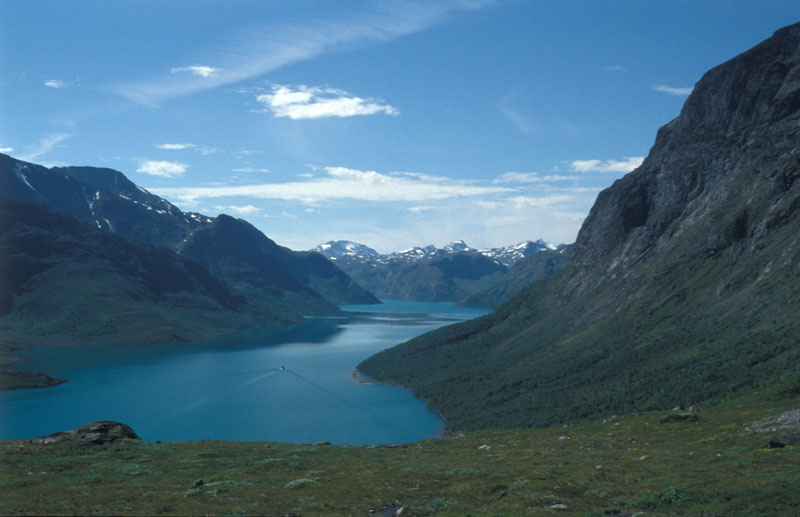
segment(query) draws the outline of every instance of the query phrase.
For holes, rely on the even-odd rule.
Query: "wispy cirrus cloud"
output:
[[[216,209],[221,212],[228,212],[233,213],[239,215],[257,215],[261,213],[262,209],[251,204],[246,205],[237,205],[215,206]]]
[[[144,160],[140,162],[137,171],[148,175],[172,178],[182,176],[188,168],[188,165],[179,162]]]
[[[0,147],[0,152],[2,153],[6,153],[6,154],[10,153],[14,151],[14,148],[12,147]]]
[[[338,15],[319,17],[307,17],[297,23],[257,25],[240,31],[219,44],[215,49],[208,49],[204,62],[221,64],[204,76],[200,72],[207,72],[198,64],[195,72],[186,66],[186,73],[171,73],[146,80],[110,85],[110,90],[135,102],[147,105],[155,105],[166,99],[190,94],[260,76],[286,65],[310,59],[329,52],[355,48],[362,45],[387,41],[408,34],[424,30],[444,21],[454,12],[479,9],[491,4],[493,0],[450,0],[435,2],[406,1],[376,3],[373,8],[355,12],[343,8]]]
[[[651,85],[650,88],[655,91],[671,95],[678,96],[687,96],[691,94],[693,90],[693,87],[675,87],[664,85]]]
[[[626,173],[631,171],[640,166],[644,160],[645,156],[637,156],[633,157],[627,157],[622,160],[615,160],[611,159],[605,160],[594,159],[584,160],[575,160],[568,162],[570,170],[577,172],[621,172]]]
[[[219,69],[213,67],[201,65],[193,65],[189,66],[170,68],[170,74],[188,73],[200,77],[207,78],[219,72]]]
[[[267,111],[271,112],[276,117],[281,118],[285,117],[293,120],[335,117],[340,118],[381,113],[391,115],[399,115],[399,110],[379,99],[366,99],[355,96],[345,91],[331,88],[313,87],[302,85],[294,87],[279,85],[273,85],[271,93],[256,96],[257,101],[265,105]]]
[[[242,167],[232,169],[232,172],[239,173],[269,173],[270,171],[269,169],[265,168]]]
[[[32,161],[40,157],[49,153],[57,147],[63,142],[73,135],[66,133],[51,133],[41,138],[37,143],[32,146],[30,151],[19,156],[20,159],[27,161]]]
[[[577,180],[580,176],[568,175],[551,174],[545,175],[541,175],[535,172],[527,172],[523,173],[519,172],[507,172],[492,181],[496,184],[505,183],[546,183]]]
[[[218,148],[205,145],[199,145],[191,143],[166,143],[162,144],[157,144],[156,148],[163,150],[190,150],[205,156],[206,155],[227,152]]]
[[[183,150],[193,148],[197,146],[195,144],[187,143],[166,143],[164,144],[156,144],[156,148],[164,150]]]
[[[511,188],[486,185],[476,185],[471,182],[450,179],[445,181],[422,179],[404,174],[385,174],[374,171],[365,171],[341,167],[323,167],[325,175],[312,177],[305,181],[212,187],[163,188],[148,189],[152,192],[191,204],[201,199],[219,199],[231,197],[250,197],[260,199],[274,199],[300,202],[307,204],[315,204],[323,201],[348,199],[375,202],[412,202],[416,203],[453,198],[512,192]]]
[[[64,81],[55,79],[48,79],[50,80],[46,80],[43,84],[49,88],[60,89],[66,88],[68,85],[68,83]]]

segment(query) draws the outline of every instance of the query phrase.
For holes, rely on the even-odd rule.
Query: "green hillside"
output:
[[[7,352],[12,347],[41,344],[140,344],[207,339],[232,333],[242,328],[283,324],[300,320],[307,311],[320,307],[299,305],[297,300],[273,295],[269,305],[256,305],[233,292],[196,262],[166,249],[140,244],[82,223],[69,216],[51,211],[45,207],[14,199],[0,198],[0,351]],[[8,358],[4,352],[2,363]]]
[[[163,443],[124,439],[98,446],[75,439],[45,445],[29,439],[0,442],[0,514],[6,515],[326,515],[633,515],[639,512],[649,515],[795,515],[800,503],[800,447],[768,448],[769,440],[792,432],[800,426],[796,401],[800,385],[789,379],[768,389],[756,389],[699,410],[697,422],[659,422],[668,412],[623,415],[564,428],[475,431],[417,443],[368,447],[208,441]],[[791,427],[770,431],[783,423]]]
[[[410,387],[444,415],[452,429],[466,429],[552,425],[601,414],[695,403],[798,368],[800,357],[800,165],[796,152],[800,114],[800,24],[784,28],[759,46],[708,72],[695,88],[678,117],[662,128],[644,164],[600,193],[579,234],[570,259],[547,278],[522,291],[489,316],[427,334],[365,360],[358,369],[382,380]]]

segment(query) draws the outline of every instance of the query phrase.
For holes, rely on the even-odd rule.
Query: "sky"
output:
[[[0,152],[41,165],[87,165],[119,169],[137,184],[185,209],[213,216],[223,212],[247,220],[281,245],[304,250],[330,240],[353,240],[385,252],[464,239],[472,247],[497,247],[540,238],[555,244],[573,242],[598,193],[641,163],[652,145],[658,128],[675,118],[702,73],[761,42],[779,28],[800,21],[800,1],[703,0],[439,0],[331,1],[209,0],[0,0]]]

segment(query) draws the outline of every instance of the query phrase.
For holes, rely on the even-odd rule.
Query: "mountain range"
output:
[[[456,429],[553,425],[596,415],[696,403],[796,371],[800,362],[800,158],[800,23],[777,31],[770,39],[706,73],[696,85],[677,118],[662,127],[644,163],[600,193],[582,227],[568,260],[545,278],[524,289],[486,317],[434,331],[379,354],[359,364],[359,370],[381,380],[413,388]]]
[[[541,241],[525,241],[512,246],[478,249],[468,246],[462,239],[437,249],[434,245],[412,248],[388,254],[381,254],[365,245],[349,241],[332,241],[319,245],[313,250],[326,256],[361,285],[379,297],[405,300],[462,302],[470,298],[475,306],[492,306],[498,301],[492,298],[469,297],[505,281],[509,271],[517,262],[545,251],[554,252],[562,248]],[[551,270],[534,271],[523,268],[508,289],[501,292],[510,296],[515,290],[512,286],[519,288],[530,283]]]
[[[210,338],[248,327],[280,325],[301,320],[304,315],[335,312],[342,303],[378,303],[377,299],[322,255],[312,252],[296,252],[278,245],[246,221],[223,215],[213,218],[182,210],[130,182],[119,170],[90,167],[44,167],[0,154],[0,180],[2,227],[0,250],[3,277],[0,283],[0,325],[4,345],[83,342],[138,343]]]

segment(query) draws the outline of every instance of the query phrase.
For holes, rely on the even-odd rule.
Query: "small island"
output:
[[[20,370],[0,370],[0,391],[7,391],[19,389],[40,388],[56,386],[63,383],[68,382],[67,379],[49,376],[44,373]]]

